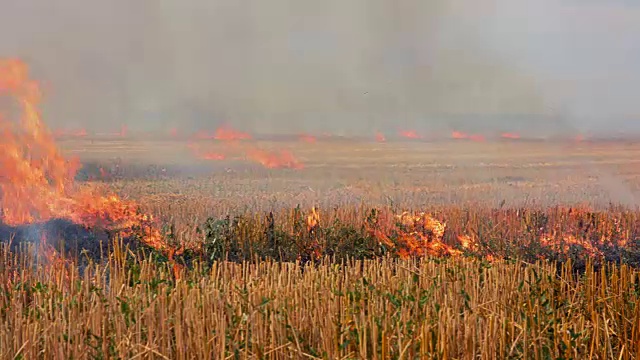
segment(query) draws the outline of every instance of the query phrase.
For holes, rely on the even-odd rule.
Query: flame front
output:
[[[139,213],[137,204],[131,201],[125,201],[114,195],[105,196],[98,193],[96,189],[80,187],[74,183],[74,178],[79,166],[77,159],[67,160],[56,146],[53,136],[43,122],[38,108],[41,98],[40,90],[38,84],[28,78],[28,67],[18,59],[0,60],[0,96],[14,98],[21,117],[15,122],[4,117],[0,118],[0,128],[2,132],[0,143],[0,201],[2,222],[9,225],[17,225],[50,220],[56,218],[65,218],[88,227],[98,226],[121,231],[126,235],[135,231],[141,234],[145,242],[157,249],[166,249],[159,231],[153,225],[153,219],[149,216]]]
[[[315,136],[307,134],[301,134],[299,137],[300,141],[308,143],[314,143],[318,140],[317,139]],[[329,136],[330,138],[330,135]]]
[[[508,133],[502,133],[501,136],[504,139],[509,139],[516,140],[521,138],[521,136],[517,133],[510,133],[506,132]]]
[[[400,136],[401,136],[408,139],[422,139],[422,136],[418,134],[415,130],[406,130],[400,132]]]
[[[454,139],[463,139],[475,141],[479,142],[483,142],[485,139],[484,135],[478,134],[469,134],[462,132],[457,131],[453,131],[451,137]]]
[[[366,224],[367,231],[382,244],[391,249],[396,249],[399,256],[403,258],[407,258],[413,256],[446,256],[444,255],[455,256],[460,255],[462,252],[451,247],[443,242],[443,238],[446,227],[446,223],[440,221],[428,214],[423,212],[415,213],[403,212],[402,214],[394,216],[387,211],[382,211],[373,221]]]
[[[295,158],[292,153],[286,150],[282,150],[278,152],[274,151],[269,151],[256,148],[251,148],[246,151],[246,155],[247,159],[257,162],[268,168],[282,168],[301,169],[304,167],[302,163]]]

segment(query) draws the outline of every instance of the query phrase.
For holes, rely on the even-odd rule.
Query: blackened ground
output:
[[[0,223],[0,243],[8,243],[12,252],[22,252],[32,244],[35,251],[43,242],[68,258],[78,260],[79,265],[88,263],[90,261],[96,262],[101,260],[110,250],[112,234],[102,229],[88,229],[83,226],[64,219],[54,219],[47,222],[15,226],[11,226]],[[124,245],[139,246],[138,242],[131,238],[123,240]]]

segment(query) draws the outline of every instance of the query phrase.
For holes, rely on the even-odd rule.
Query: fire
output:
[[[420,139],[423,137],[416,132],[417,131],[411,130],[405,130],[407,131],[402,131],[400,132],[400,136],[401,136],[408,139]]]
[[[114,195],[101,195],[96,189],[79,187],[73,180],[79,167],[78,161],[65,159],[55,144],[53,136],[43,122],[38,108],[41,98],[40,90],[38,84],[28,78],[28,67],[18,59],[0,60],[0,96],[13,97],[21,114],[17,121],[0,118],[0,128],[2,132],[0,143],[0,220],[9,225],[17,225],[45,221],[57,218],[65,218],[88,227],[99,227],[119,231],[126,236],[134,233],[142,235],[142,240],[156,249],[164,250],[168,247],[162,240],[161,234],[154,225],[153,218],[139,212],[136,202],[123,200]],[[126,133],[126,126],[121,133]]]
[[[376,238],[382,244],[390,248],[395,248],[399,256],[405,258],[412,256],[459,256],[462,252],[451,247],[443,242],[443,237],[447,224],[436,219],[429,214],[422,212],[411,213],[405,212],[399,215],[392,216],[387,212],[382,212],[374,221],[366,224],[366,227],[370,234]]]
[[[189,143],[187,146],[192,152],[196,158],[204,160],[223,160],[226,158],[225,154],[209,151],[202,151],[198,146],[193,143]]]
[[[268,168],[282,168],[301,169],[304,167],[302,163],[295,158],[292,153],[286,150],[274,151],[269,151],[255,148],[251,148],[246,151],[247,159],[257,162]]]
[[[479,142],[483,142],[485,139],[484,135],[478,134],[468,134],[461,132],[457,131],[453,131],[451,137],[454,139],[465,139]]]
[[[250,134],[234,130],[228,127],[224,126],[217,129],[215,133],[213,138],[217,140],[248,140],[252,138]]]
[[[315,143],[317,140],[317,138],[311,135],[305,134],[303,134],[299,136],[299,139],[304,142],[311,143]]]
[[[466,250],[472,251],[476,251],[478,246],[477,241],[470,236],[468,235],[458,235],[458,240],[462,248]]]
[[[385,142],[386,140],[386,138],[384,134],[380,132],[377,132],[375,137],[377,142]]]
[[[308,215],[306,220],[307,224],[307,229],[309,234],[313,234],[317,229],[319,226],[320,220],[320,216],[318,211],[314,205],[311,210],[310,214]]]
[[[566,235],[559,239],[551,234],[548,234],[541,236],[540,241],[541,246],[558,252],[564,254],[569,254],[573,245],[583,249],[579,254],[580,256],[593,258],[605,256],[602,251],[594,246],[594,244],[587,239],[583,238],[578,238],[573,235]]]
[[[211,139],[228,141],[233,140],[247,140],[252,139],[251,135],[247,133],[243,132],[237,131],[227,126],[223,126],[218,128],[215,132],[211,133],[205,130],[201,130],[194,134],[194,138],[201,140],[213,140]]]
[[[117,134],[117,136],[122,137],[126,137],[128,134],[128,126],[126,125],[122,125],[120,130]]]
[[[502,138],[507,139],[519,139],[522,137],[519,134],[515,133],[502,133],[501,136]]]
[[[212,152],[208,152],[200,155],[200,158],[204,160],[223,160],[226,158],[224,154]]]

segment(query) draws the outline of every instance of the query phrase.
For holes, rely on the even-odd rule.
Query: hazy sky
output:
[[[86,127],[93,130],[114,130],[122,123],[133,129],[162,129],[174,126],[183,129],[212,128],[223,122],[251,131],[270,132],[327,131],[351,133],[414,128],[425,130],[471,126],[491,130],[540,126],[545,120],[525,115],[544,115],[571,128],[600,131],[611,129],[612,120],[631,128],[640,128],[640,105],[635,96],[640,93],[640,4],[631,0],[274,0],[109,0],[4,0],[0,14],[0,56],[21,56],[32,65],[35,75],[45,82],[47,121],[54,126]]]

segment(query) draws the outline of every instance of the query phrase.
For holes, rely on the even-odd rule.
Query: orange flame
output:
[[[377,142],[385,142],[386,140],[386,138],[384,134],[380,132],[377,132],[375,137]]]
[[[318,211],[315,206],[311,208],[311,212],[307,217],[307,230],[310,234],[317,230],[319,226],[320,220],[320,216]]]
[[[250,134],[234,130],[228,127],[224,126],[217,129],[214,136],[214,139],[219,140],[248,140],[252,138]]]
[[[212,152],[206,152],[208,153],[204,153],[199,156],[201,159],[208,160],[223,160],[226,158],[224,154]]]
[[[481,142],[485,140],[485,136],[478,134],[471,134],[471,135],[461,132],[457,131],[453,131],[451,137],[454,139],[465,139],[474,141]]]
[[[515,133],[502,133],[501,136],[502,138],[507,139],[519,139],[522,137],[519,134]]]
[[[460,255],[462,252],[451,247],[443,242],[443,237],[447,223],[442,222],[423,212],[413,214],[406,212],[392,217],[389,212],[382,212],[373,224],[369,223],[365,226],[370,234],[379,240],[378,241],[388,247],[397,249],[398,255],[403,258],[414,256],[446,256],[444,255],[455,256]]]
[[[124,201],[114,195],[105,196],[98,194],[95,189],[79,188],[73,181],[79,166],[78,160],[66,160],[56,146],[52,135],[42,121],[38,106],[41,96],[38,84],[28,78],[28,67],[21,61],[14,59],[0,60],[0,96],[11,96],[18,105],[22,115],[18,121],[10,121],[4,118],[0,119],[0,130],[2,134],[0,143],[0,218],[5,224],[16,225],[49,220],[55,218],[65,218],[88,227],[98,226],[121,231],[125,235],[133,233],[133,229],[139,230],[145,242],[156,249],[163,250],[167,248],[151,217],[147,215],[139,213],[137,204],[131,201]]]
[[[310,143],[314,143],[317,141],[316,137],[307,134],[303,134],[299,136],[299,139],[304,142]]]
[[[190,142],[187,146],[192,152],[195,157],[199,159],[208,160],[223,160],[226,158],[225,154],[209,151],[203,151],[195,144]]]
[[[247,150],[246,155],[248,159],[259,163],[268,168],[282,168],[301,169],[304,167],[302,163],[295,158],[289,151],[281,150],[279,152],[273,151],[268,151],[254,148]]]
[[[410,139],[420,139],[423,137],[416,132],[417,131],[411,130],[406,130],[400,132],[400,136]]]
[[[128,126],[126,125],[122,125],[120,130],[117,134],[117,136],[122,137],[126,137],[128,134]]]

